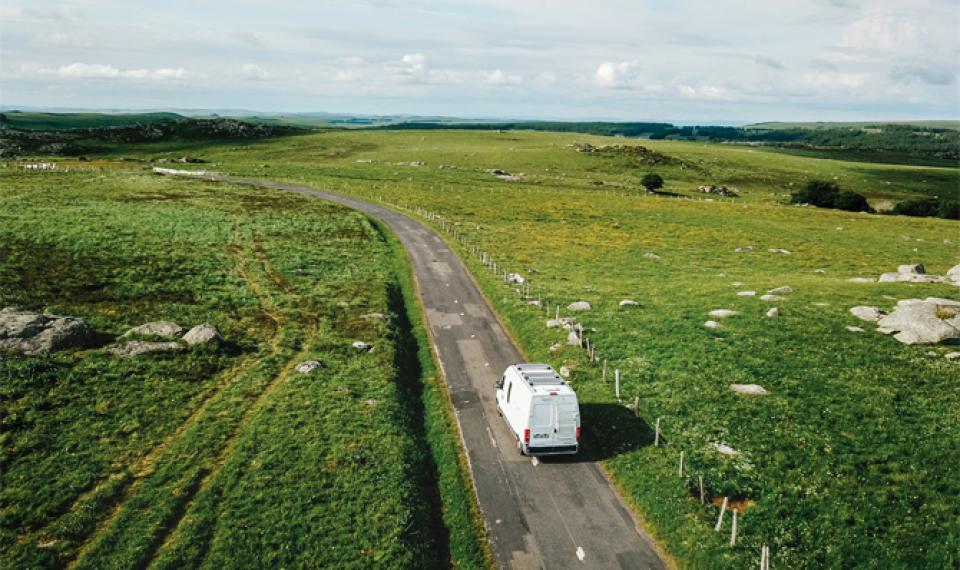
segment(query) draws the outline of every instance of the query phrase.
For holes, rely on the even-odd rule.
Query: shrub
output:
[[[641,181],[641,185],[645,187],[648,192],[652,192],[658,189],[663,187],[663,178],[659,175],[655,173],[648,173],[643,177]]]
[[[791,195],[791,203],[809,204],[823,208],[830,208],[858,212],[874,212],[863,195],[848,191],[841,191],[837,184],[825,181],[813,180],[807,183],[805,188]]]
[[[933,198],[925,198],[923,199],[909,200],[896,204],[891,212],[892,214],[919,217],[939,217],[949,219],[960,219],[960,202],[953,200],[944,200]]]
[[[841,191],[835,197],[834,204],[834,208],[847,211],[856,212],[871,212],[875,211],[869,205],[866,199],[863,195],[849,191]]]

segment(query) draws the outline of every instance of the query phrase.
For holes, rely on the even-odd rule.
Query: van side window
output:
[[[512,381],[508,386],[507,395],[506,399],[507,403],[509,403],[512,390]]]

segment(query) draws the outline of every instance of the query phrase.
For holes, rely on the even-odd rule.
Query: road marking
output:
[[[489,426],[488,424],[486,427],[492,446],[496,448],[497,447],[497,443],[495,439]]]
[[[576,551],[576,555],[578,559],[582,562],[583,561],[585,557],[585,553],[583,548],[582,547],[578,547]]]

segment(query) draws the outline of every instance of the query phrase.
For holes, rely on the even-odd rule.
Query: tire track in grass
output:
[[[174,457],[170,463],[143,472],[143,477],[135,479],[112,511],[80,547],[68,567],[85,567],[86,558],[107,542],[102,557],[110,558],[110,534],[123,533],[122,529],[116,529],[126,506],[140,494],[150,493],[151,476],[162,479],[157,492],[168,490],[176,497],[174,508],[159,522],[159,539],[165,536],[171,519],[179,520],[187,504],[200,488],[211,472],[215,472],[221,464],[224,451],[232,448],[232,442],[243,427],[250,412],[276,384],[278,379],[290,366],[282,368],[280,373],[269,376],[265,383],[245,377],[256,373],[256,368],[269,367],[274,359],[283,357],[284,318],[266,288],[248,267],[248,257],[236,238],[230,248],[238,272],[248,288],[257,299],[264,325],[264,339],[269,347],[268,355],[254,356],[252,364],[243,370],[243,376],[228,384],[226,389],[215,394],[190,426],[184,426],[178,436],[167,445],[179,443],[186,449],[172,451],[173,455],[182,454],[184,461],[196,460],[195,454],[203,448],[202,443],[191,449],[189,440],[194,434],[191,429],[201,432],[204,417],[219,417],[224,414],[210,408],[231,397],[250,397],[253,391],[259,393],[253,403],[242,412],[238,423],[218,446],[222,453],[209,465],[185,469],[185,476],[170,478],[168,473],[157,473],[165,467],[178,465]],[[151,544],[145,551],[150,554],[158,547]],[[120,562],[125,565],[135,565],[133,559]],[[234,386],[240,393],[235,395],[229,394]],[[162,462],[159,452],[153,463]],[[247,383],[254,383],[251,387],[239,386]],[[97,561],[92,561],[92,568],[99,565]],[[205,423],[216,423],[216,418]],[[259,269],[266,274],[265,267]]]
[[[133,491],[132,487],[140,480],[152,474],[155,464],[163,457],[169,446],[200,420],[216,397],[222,394],[258,360],[258,354],[251,354],[221,373],[218,381],[197,399],[193,411],[159,443],[133,465],[120,472],[109,474],[71,502],[55,520],[41,528],[17,538],[17,548],[22,552],[11,554],[15,560],[28,554],[22,550],[33,548],[49,548],[62,541],[68,544],[73,540],[80,540],[79,551],[83,550],[116,514]],[[233,242],[228,248],[234,261],[234,268],[252,293],[258,298],[263,339],[273,353],[279,349],[278,335],[281,319],[275,308],[262,300],[266,298],[262,289],[249,273],[243,247],[237,244],[237,231]],[[92,521],[83,520],[91,511],[98,512],[103,510],[110,511]],[[60,555],[70,558],[69,545]],[[91,522],[95,523],[88,532],[87,527]]]

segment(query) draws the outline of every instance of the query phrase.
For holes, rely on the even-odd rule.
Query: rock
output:
[[[912,273],[889,272],[881,274],[877,282],[906,282],[933,283],[944,282],[945,280],[944,276],[921,274],[923,273]]]
[[[561,366],[558,372],[561,377],[565,378],[569,378],[569,377],[571,373],[570,369],[566,366]]]
[[[573,311],[583,311],[590,310],[592,307],[590,303],[585,301],[578,301],[572,303],[567,306],[567,309]]]
[[[743,283],[738,281],[739,282],[733,282],[731,285],[734,287],[739,287],[743,285]]]
[[[878,327],[899,331],[893,337],[905,344],[929,344],[960,341],[960,302],[944,299],[930,297],[922,301],[915,299],[907,299],[899,301],[896,307],[889,315],[885,315],[877,321]]]
[[[651,259],[662,259],[660,258],[662,257],[655,253],[651,252],[647,252],[643,254],[643,257]]]
[[[951,361],[960,359],[960,351],[954,351],[946,354],[944,356],[947,360],[951,360]]]
[[[729,446],[718,442],[715,442],[711,444],[714,450],[724,455],[732,456],[738,454],[738,451]]]
[[[746,253],[751,252],[754,250],[753,246],[745,246],[741,247],[737,247],[734,251],[737,253]]]
[[[945,277],[946,281],[960,286],[960,264],[954,266],[946,272]]]
[[[757,292],[752,290],[748,290],[744,291],[736,292],[737,296],[754,296],[758,293]]]
[[[777,307],[773,307],[766,312],[766,317],[771,318],[775,318],[779,316],[779,310]]]
[[[773,302],[780,301],[784,299],[782,296],[770,294],[765,294],[760,297],[761,300],[769,302]]]
[[[639,303],[631,299],[624,299],[619,302],[619,306],[621,307],[634,306],[639,306]]]
[[[571,346],[581,346],[581,340],[579,336],[576,331],[569,331],[568,337],[567,344]]]
[[[703,326],[704,326],[711,329],[716,329],[720,327],[720,323],[716,321],[710,320],[709,320],[705,322]]]
[[[925,270],[923,264],[907,264],[905,265],[899,265],[897,272],[904,274],[925,274]]]
[[[792,252],[788,250],[780,248],[772,248],[767,250],[769,251],[767,252],[774,253],[791,254]]]
[[[388,316],[382,313],[378,312],[372,312],[361,315],[361,319],[389,320]]]
[[[365,400],[364,404],[368,407],[376,407],[378,404],[378,400],[373,398],[368,398],[370,399]]]
[[[356,341],[352,343],[352,348],[359,350],[366,351],[370,350],[373,346],[361,341]]]
[[[533,299],[535,300],[529,300],[527,301],[527,305],[538,307],[542,307],[543,305],[541,301],[539,300]]]
[[[555,319],[548,319],[546,322],[546,328],[557,328],[562,326],[563,324],[561,320]]]
[[[184,329],[176,323],[169,321],[161,321],[149,322],[139,326],[131,328],[121,336],[126,337],[133,335],[152,336],[157,336],[167,338],[176,338],[183,334]]]
[[[878,307],[866,306],[857,306],[850,309],[849,312],[854,316],[865,321],[876,322],[885,314]]]
[[[295,369],[298,373],[307,374],[319,369],[323,368],[324,366],[320,361],[314,360],[307,360],[297,365]]]
[[[767,395],[769,392],[761,386],[757,384],[730,384],[728,388],[737,393],[751,395]]]
[[[724,318],[734,316],[739,314],[737,311],[725,309],[717,309],[709,312],[708,315],[712,317],[719,318]]]
[[[508,282],[520,284],[524,284],[527,280],[519,274],[509,273],[507,277]]]
[[[792,287],[788,286],[782,286],[774,289],[769,290],[768,293],[773,294],[785,294],[792,293],[793,291]]]
[[[876,329],[879,333],[887,335],[893,334],[896,331],[893,329],[884,327],[879,327]]]
[[[872,283],[877,281],[876,279],[870,278],[859,277],[856,277],[848,279],[848,282],[855,283]]]
[[[548,350],[551,352],[555,352],[559,351],[562,347],[562,345],[558,342],[550,346]]]
[[[864,329],[858,326],[846,326],[846,330],[849,332],[861,333],[864,332]]]
[[[0,351],[9,350],[29,355],[58,351],[66,348],[87,346],[93,339],[94,333],[84,321],[71,317],[41,314],[17,310],[11,306],[0,311]]]
[[[824,269],[820,268],[814,270],[814,273],[823,274],[827,273],[826,272]]]
[[[207,322],[196,326],[192,328],[183,336],[183,340],[189,345],[214,344],[220,344],[223,340],[217,328]]]
[[[154,352],[175,352],[183,349],[182,345],[176,342],[170,341],[161,342],[132,340],[111,347],[106,350],[113,355],[126,358]]]

